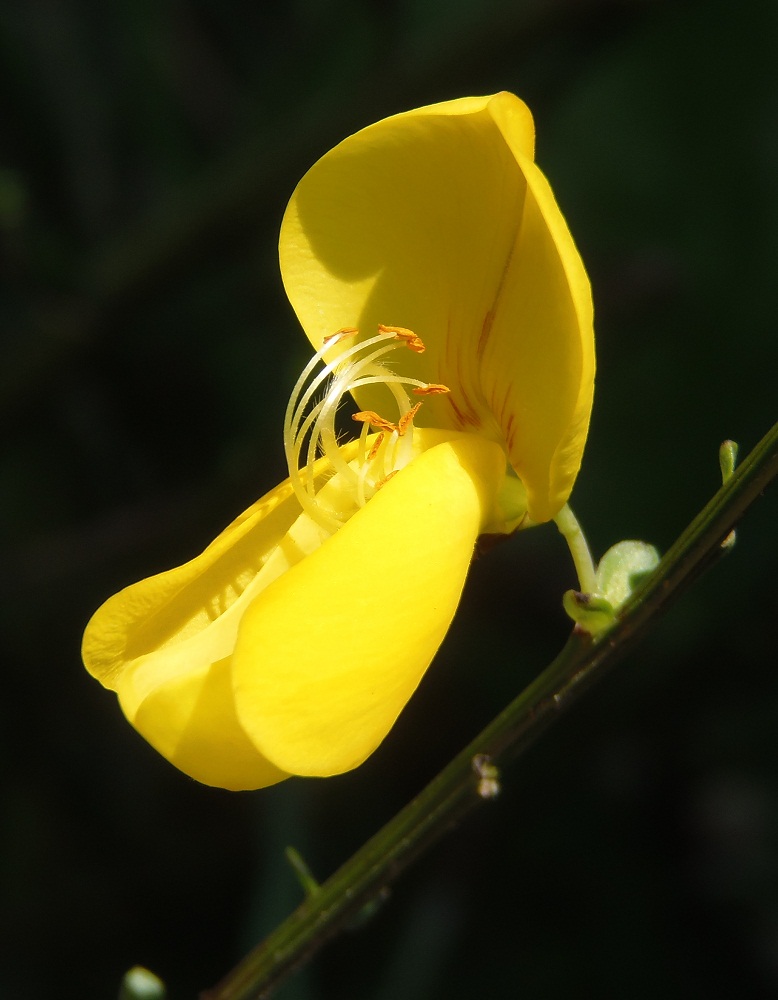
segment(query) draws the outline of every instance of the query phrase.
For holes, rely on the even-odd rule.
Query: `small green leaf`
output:
[[[659,562],[659,554],[655,547],[640,541],[627,540],[618,543],[609,549],[600,561],[596,575],[598,595],[604,597],[616,610],[622,606],[644,577],[655,569]]]
[[[305,893],[306,897],[314,896],[318,892],[321,887],[313,875],[308,865],[297,850],[291,846],[287,846],[285,850],[285,856]]]

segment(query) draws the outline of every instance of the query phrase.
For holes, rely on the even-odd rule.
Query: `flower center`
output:
[[[423,402],[412,404],[406,386],[419,396],[449,392],[447,387],[396,374],[381,359],[402,346],[420,354],[425,348],[419,337],[409,330],[399,327],[379,326],[377,335],[354,344],[358,330],[347,327],[325,339],[323,346],[306,366],[292,392],[284,419],[284,446],[292,485],[303,510],[321,527],[330,533],[338,529],[390,479],[413,458],[413,419]],[[396,421],[389,420],[373,411],[361,411],[352,416],[362,425],[358,441],[344,447],[339,443],[334,421],[343,396],[367,385],[385,385],[389,391],[398,411]],[[327,460],[327,480],[313,467],[320,456]],[[323,356],[337,346],[342,349],[328,363]],[[379,432],[371,437],[370,428]]]

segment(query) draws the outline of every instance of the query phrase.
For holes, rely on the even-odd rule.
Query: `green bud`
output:
[[[738,452],[738,444],[731,440],[726,440],[721,445],[719,451],[719,461],[722,478],[722,483],[726,484],[733,474],[735,469]],[[721,548],[727,550],[732,548],[736,540],[736,533],[734,528],[726,537],[721,544]]]
[[[734,472],[737,460],[738,450],[738,444],[731,440],[726,440],[721,445],[719,451],[719,461],[723,484],[726,484]]]
[[[128,971],[123,978],[119,993],[118,1000],[165,1000],[167,994],[164,983],[152,972],[142,966],[135,966]]]

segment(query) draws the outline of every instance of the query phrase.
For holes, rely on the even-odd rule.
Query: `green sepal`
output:
[[[618,543],[608,550],[600,562],[595,575],[595,593],[586,593],[570,590],[563,595],[563,605],[566,612],[579,629],[593,635],[599,634],[614,623],[618,609],[624,604],[644,577],[654,570],[660,558],[656,548],[644,542],[627,540]]]
[[[508,468],[498,493],[497,500],[498,519],[496,525],[486,527],[484,533],[489,534],[494,531],[503,534],[510,534],[517,530],[533,526],[534,522],[528,516],[527,492],[525,486],[512,469]]]
[[[595,594],[584,593],[568,589],[563,596],[563,606],[566,613],[575,623],[577,628],[590,634],[594,635],[611,626],[615,620],[614,608],[608,600]]]

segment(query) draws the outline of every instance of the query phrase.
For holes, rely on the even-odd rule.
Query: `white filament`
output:
[[[413,408],[404,386],[427,388],[427,383],[395,374],[384,366],[379,359],[405,344],[393,331],[387,331],[345,348],[332,360],[326,363],[324,355],[337,344],[356,335],[345,331],[327,339],[322,347],[305,367],[292,392],[284,417],[284,446],[292,485],[303,510],[325,531],[332,533],[342,526],[355,511],[365,505],[387,478],[407,464],[413,456],[413,438],[411,426],[405,434],[398,431],[399,423]],[[398,415],[394,430],[382,432],[382,437],[370,440],[368,422],[362,424],[355,460],[348,462],[344,457],[335,426],[336,414],[343,396],[363,386],[385,384],[397,405]],[[349,502],[334,504],[322,495],[322,488],[332,476],[338,477],[339,493],[345,493]],[[319,457],[327,458],[326,480],[314,475],[314,465]]]

